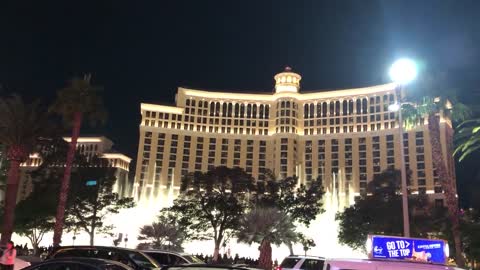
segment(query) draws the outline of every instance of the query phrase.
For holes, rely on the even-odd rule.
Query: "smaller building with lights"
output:
[[[113,191],[117,193],[122,197],[127,197],[131,196],[133,183],[130,183],[129,178],[129,169],[131,160],[132,159],[125,155],[112,150],[113,142],[109,139],[103,136],[93,136],[89,137],[78,137],[77,150],[88,159],[96,156],[108,160],[108,164],[115,169],[116,182]],[[17,197],[17,201],[23,200],[31,193],[33,186],[30,172],[38,168],[42,163],[42,157],[37,153],[32,153],[26,161],[21,164],[20,171],[20,183]],[[63,137],[66,142],[71,142],[71,137]]]

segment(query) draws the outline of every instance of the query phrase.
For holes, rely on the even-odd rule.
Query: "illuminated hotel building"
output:
[[[238,93],[205,91],[179,87],[176,97],[176,107],[142,103],[139,145],[134,186],[134,195],[137,200],[163,203],[167,203],[178,194],[182,176],[194,171],[206,171],[216,166],[240,167],[257,180],[265,180],[265,172],[270,169],[277,178],[296,175],[301,183],[307,184],[314,179],[321,178],[328,194],[336,192],[351,197],[364,193],[368,183],[374,176],[389,168],[400,169],[400,140],[396,113],[388,111],[388,105],[396,103],[395,84],[389,84],[345,90],[304,92],[300,91],[301,76],[288,68],[275,76],[275,91],[271,93]],[[411,173],[410,190],[414,193],[433,194],[442,193],[439,181],[434,172],[427,119],[403,134],[407,168]],[[440,127],[447,167],[452,170],[453,162],[449,153],[452,130],[450,121],[442,116]]]
[[[131,158],[123,154],[112,151],[113,142],[109,139],[103,136],[92,136],[90,137],[79,137],[77,143],[77,151],[78,151],[87,158],[91,158],[95,155],[108,160],[108,164],[115,169],[116,182],[113,191],[123,197],[127,197],[131,196],[133,184],[129,182],[129,177],[128,177]],[[20,169],[20,183],[17,197],[17,201],[23,200],[31,193],[33,185],[30,172],[36,169],[41,165],[42,161],[41,157],[37,152],[29,156],[28,160],[22,163]],[[65,141],[70,142],[72,138],[68,137],[64,137]]]

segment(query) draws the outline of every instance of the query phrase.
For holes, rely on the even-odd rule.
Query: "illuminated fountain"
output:
[[[325,212],[319,216],[316,220],[312,221],[310,227],[306,229],[303,225],[298,226],[298,230],[315,241],[316,246],[307,252],[310,255],[330,257],[366,257],[362,253],[356,252],[345,246],[340,245],[337,240],[338,231],[338,224],[335,220],[336,213],[351,205],[354,201],[354,194],[352,190],[351,182],[345,180],[345,175],[341,171],[331,176],[332,181],[325,186],[324,205]],[[111,217],[106,224],[115,224],[114,237],[97,236],[95,243],[98,245],[112,245],[114,238],[120,234],[122,234],[124,238],[128,238],[128,242],[122,241],[119,246],[127,246],[134,249],[138,243],[137,237],[140,226],[151,224],[156,218],[162,206],[169,206],[173,203],[173,199],[177,192],[174,185],[162,187],[162,191],[148,199],[139,200],[134,208],[121,210],[120,214]],[[238,244],[235,239],[230,239],[225,248],[221,248],[221,254],[228,253],[233,257],[237,253],[243,257],[259,258],[258,243],[251,246],[244,244]],[[194,254],[213,254],[213,241],[194,241],[184,245],[185,251]],[[285,257],[289,255],[289,250],[287,246],[283,245],[279,247],[273,246],[273,259],[276,259],[280,262]],[[77,233],[74,244],[79,245],[88,245],[88,236],[84,233]],[[73,245],[73,234],[69,233],[64,235],[64,245]],[[303,248],[300,244],[296,244],[293,248],[296,254],[304,254]],[[43,244],[48,246],[51,242],[51,234],[45,236]],[[28,242],[24,237],[19,243]]]

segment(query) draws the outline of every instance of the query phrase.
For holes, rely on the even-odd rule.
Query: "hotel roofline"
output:
[[[325,91],[307,92],[303,93],[295,92],[278,92],[270,94],[262,93],[243,93],[221,92],[204,90],[200,90],[182,87],[178,87],[178,95],[183,96],[198,97],[204,99],[219,99],[226,100],[249,101],[260,101],[271,102],[283,97],[287,97],[296,99],[300,101],[305,101],[319,99],[334,99],[349,98],[353,96],[359,96],[377,94],[393,91],[398,85],[394,83],[390,83],[375,86],[356,88]],[[165,112],[176,113],[183,113],[183,107],[160,105],[149,103],[141,103],[141,109],[145,110]]]

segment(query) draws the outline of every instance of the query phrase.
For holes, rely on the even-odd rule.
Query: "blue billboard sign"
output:
[[[422,239],[384,236],[373,235],[368,237],[367,245],[367,249],[370,258],[383,259],[399,259],[410,260],[434,263],[445,264],[448,256],[448,244],[443,240]]]

